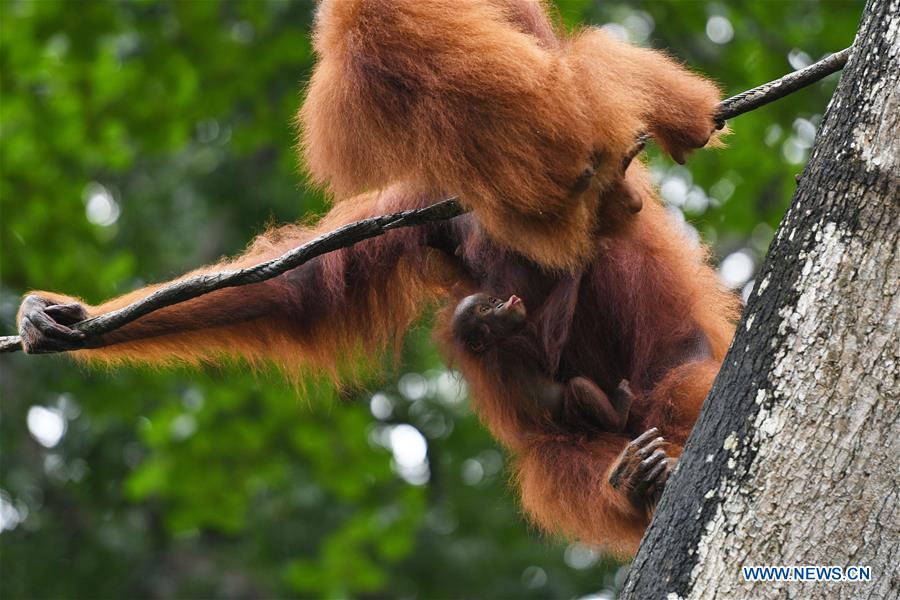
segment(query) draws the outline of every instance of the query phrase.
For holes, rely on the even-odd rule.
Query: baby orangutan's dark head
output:
[[[514,294],[506,302],[483,293],[477,293],[466,297],[460,302],[455,310],[451,326],[453,336],[457,342],[465,346],[466,350],[475,354],[481,354],[498,341],[517,333],[524,327],[527,315],[523,300]]]

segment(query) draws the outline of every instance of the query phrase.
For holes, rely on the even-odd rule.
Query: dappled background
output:
[[[613,598],[626,569],[583,545],[544,539],[528,528],[506,483],[506,458],[470,413],[464,382],[446,370],[432,344],[427,317],[407,338],[399,366],[386,361],[382,376],[340,393],[315,380],[300,394],[273,373],[251,374],[241,365],[197,371],[124,368],[113,371],[85,370],[63,357],[0,356],[0,597],[420,597]],[[26,289],[50,289],[78,295],[93,303],[239,251],[269,223],[291,221],[324,211],[324,197],[306,186],[295,157],[292,121],[312,60],[308,36],[314,7],[312,1],[60,2],[48,0],[0,1],[0,333],[12,333],[19,298]],[[746,295],[807,157],[836,75],[803,92],[734,120],[728,150],[701,152],[682,168],[650,151],[650,161],[671,214],[711,245],[724,283]],[[599,24],[635,42],[665,49],[719,81],[728,96],[796,69],[851,44],[862,2],[562,2],[557,4],[566,25]]]

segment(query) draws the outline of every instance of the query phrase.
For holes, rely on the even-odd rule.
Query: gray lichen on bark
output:
[[[867,5],[850,59],[824,119],[816,144],[791,206],[775,238],[724,365],[632,568],[624,598],[884,598],[900,596],[900,425],[897,420],[900,403],[900,53],[900,0],[873,0]],[[870,565],[873,579],[868,583],[745,582],[739,568],[753,565]]]

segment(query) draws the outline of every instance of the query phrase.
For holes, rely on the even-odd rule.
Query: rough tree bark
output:
[[[789,210],[779,228],[726,360],[632,567],[622,595],[627,599],[741,598],[900,598],[900,426],[897,407],[900,402],[900,148],[900,0],[870,0],[866,7],[854,47]],[[746,582],[740,567],[753,565],[870,565],[873,579],[868,583]]]

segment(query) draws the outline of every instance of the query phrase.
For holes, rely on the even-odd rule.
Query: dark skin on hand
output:
[[[29,354],[41,354],[61,352],[84,347],[86,335],[71,326],[90,317],[82,304],[76,302],[60,304],[56,304],[52,300],[32,294],[24,298],[20,311],[19,331],[24,349]]]
[[[592,381],[584,377],[573,377],[563,384],[535,369],[528,372],[533,380],[525,383],[522,389],[533,390],[533,397],[523,399],[546,411],[554,420],[567,419],[592,420],[605,431],[624,431],[634,397],[627,380],[622,379],[611,396],[607,395]],[[503,352],[503,341],[524,331],[528,322],[525,304],[518,296],[512,295],[505,301],[484,293],[477,293],[463,298],[454,312],[452,324],[453,335],[472,355],[483,356],[489,352]],[[673,462],[667,455],[665,449],[667,443],[655,427],[647,430],[627,445],[609,471],[609,484],[638,509],[652,510],[662,493]]]

